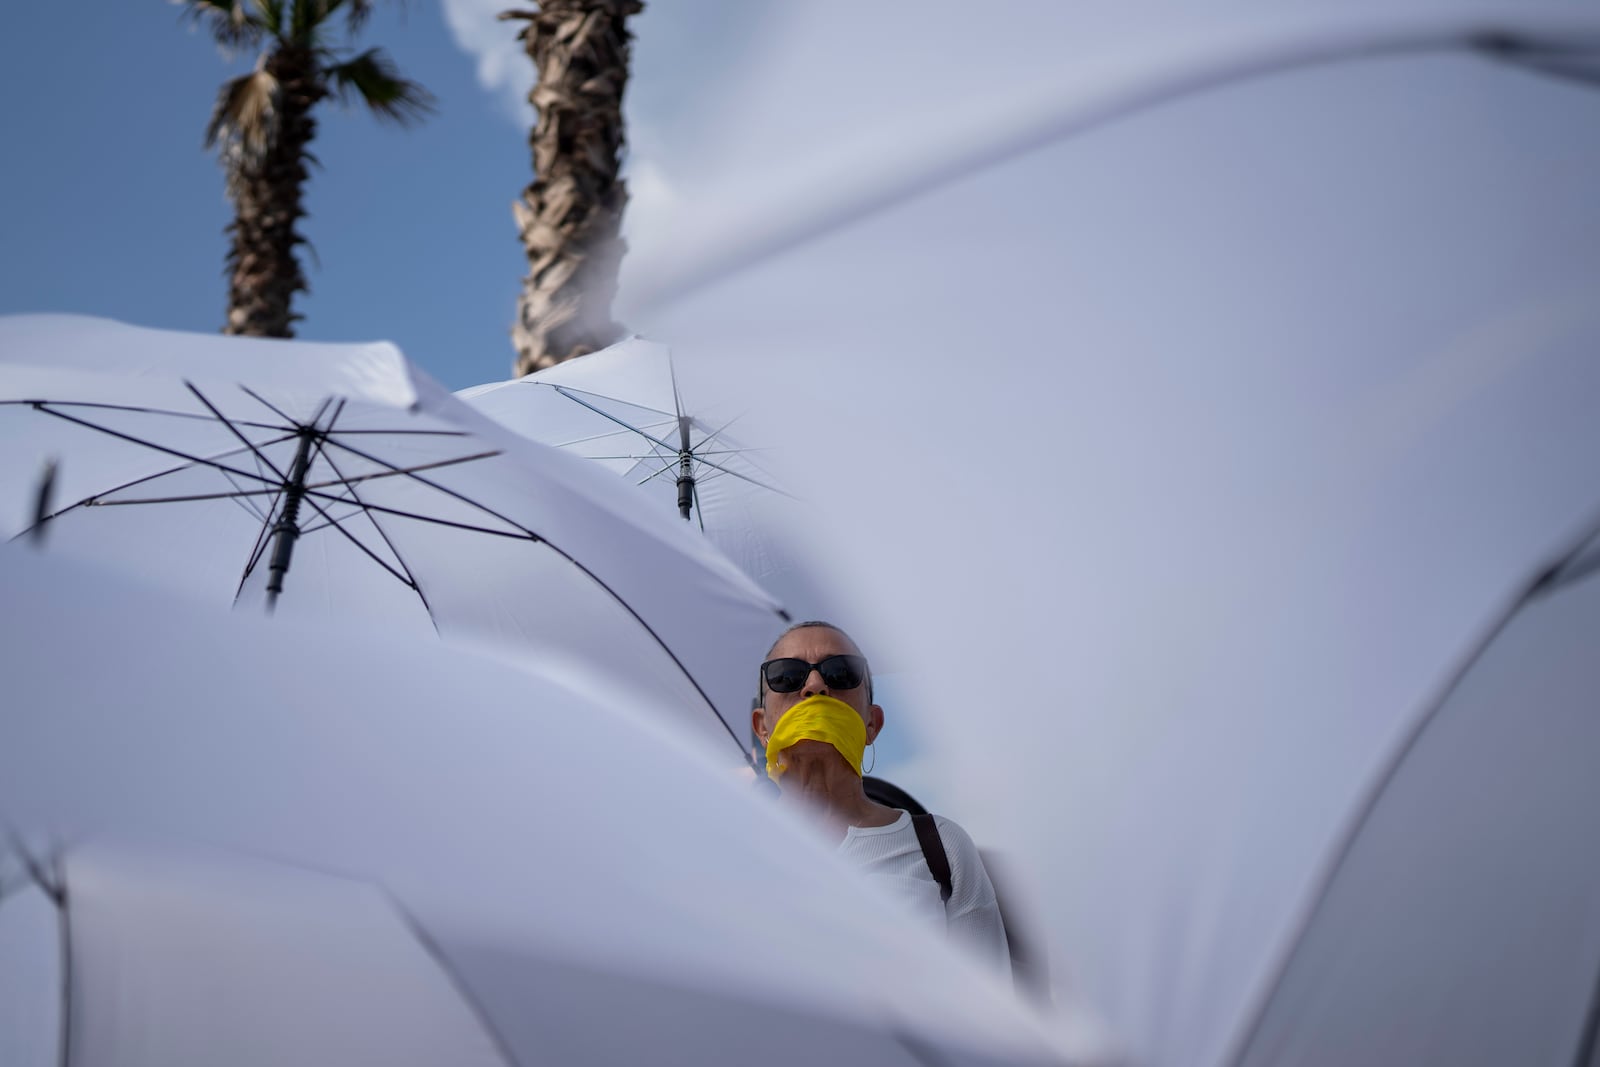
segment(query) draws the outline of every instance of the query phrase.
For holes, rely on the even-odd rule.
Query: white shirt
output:
[[[947,903],[940,900],[940,889],[924,857],[910,814],[904,811],[894,823],[877,827],[849,827],[837,850],[897,899],[903,901],[909,912],[927,919],[979,954],[1001,974],[1010,975],[1009,949],[993,887],[974,842],[958,824],[936,814],[935,819],[952,872],[952,895]]]

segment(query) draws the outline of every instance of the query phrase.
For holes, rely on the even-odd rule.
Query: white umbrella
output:
[[[8,835],[0,847],[0,945],[28,947],[0,957],[0,989],[62,992],[57,1018],[26,1027],[0,1002],[0,1058],[40,1047],[79,1066],[236,1062],[695,1063],[1027,1063],[1060,1062],[1062,1048],[989,975],[898,912],[774,806],[645,714],[614,710],[548,679],[442,648],[195,610],[116,581],[12,550],[0,554],[7,627],[0,654],[7,696],[0,718],[0,808]],[[291,676],[266,661],[295,663]]]
[[[106,563],[209,600],[271,608],[286,625],[324,616],[401,633],[439,634],[575,673],[617,692],[668,694],[685,722],[709,736],[742,744],[754,663],[784,619],[775,602],[701,539],[661,518],[617,481],[570,457],[528,441],[479,416],[416,370],[391,345],[323,345],[189,335],[63,315],[0,318],[0,533],[42,535],[52,553]],[[45,460],[55,463],[53,510],[36,517],[34,483]]]
[[[1600,28],[1592,16],[1517,7],[1491,12],[1366,10],[1254,27],[1132,62],[917,145],[899,139],[803,201],[768,207],[757,230],[736,219],[635,274],[680,300],[636,321],[705,373],[739,378],[776,441],[809,442],[817,471],[850,463],[872,508],[830,555],[903,629],[908,680],[925,678],[917,710],[953,765],[952,800],[980,841],[1003,847],[1034,887],[1051,948],[1051,972],[1107,1014],[1137,1062],[1583,1062],[1586,1009],[1600,963],[1592,850],[1592,784],[1575,779],[1570,756],[1595,744],[1555,683],[1591,685],[1574,634],[1594,633],[1575,586],[1514,622],[1475,670],[1520,668],[1504,685],[1519,720],[1432,718],[1456,753],[1448,774],[1390,771],[1484,633],[1590,525],[1599,495],[1598,243],[1578,238],[1600,224],[1600,93],[1507,58],[1581,75]],[[910,4],[850,24],[886,56]],[[1403,761],[1439,758],[1422,735]],[[820,411],[835,434],[805,436]],[[968,432],[928,435],[940,417]],[[824,393],[843,374],[854,389]]]
[[[597,462],[643,490],[664,513],[674,513],[696,525],[712,543],[798,617],[832,616],[838,598],[827,593],[824,581],[804,571],[795,545],[808,536],[807,511],[785,490],[766,450],[751,441],[755,429],[742,420],[740,408],[727,409],[711,396],[715,383],[701,381],[685,389],[667,346],[633,336],[603,350],[511,381],[488,383],[456,393],[476,409],[522,435]]]

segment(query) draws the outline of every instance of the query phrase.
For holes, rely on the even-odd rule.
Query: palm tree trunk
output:
[[[643,10],[642,0],[543,0],[537,11],[508,11],[500,17],[528,20],[520,36],[537,70],[537,83],[529,98],[538,114],[530,139],[535,179],[512,206],[529,264],[512,333],[517,354],[515,373],[519,375],[601,348],[615,340],[621,328],[610,318],[621,258],[626,248],[619,232],[627,196],[625,183],[618,178],[624,135],[622,100],[629,72],[630,38],[625,19]]]
[[[288,338],[294,336],[293,323],[301,317],[292,310],[294,295],[309,288],[296,255],[296,245],[305,243],[296,226],[305,213],[302,203],[308,148],[317,127],[311,109],[328,94],[312,53],[304,48],[278,48],[267,58],[266,69],[277,81],[277,97],[272,128],[268,132],[266,149],[254,158],[239,156],[230,164],[229,193],[235,207],[235,218],[228,228],[232,241],[227,261],[231,277],[225,334]]]

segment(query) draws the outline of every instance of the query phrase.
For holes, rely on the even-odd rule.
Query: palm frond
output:
[[[371,15],[376,5],[372,0],[329,0],[329,14],[335,13],[342,8],[345,12],[348,33],[353,37],[359,32]]]
[[[284,31],[284,19],[283,0],[253,0],[254,5],[258,12],[260,21],[269,28],[272,35],[281,39]]]
[[[276,30],[275,24],[263,17],[261,0],[171,0],[180,6],[180,19],[204,26],[219,43],[227,48],[252,46]]]
[[[249,156],[258,156],[266,150],[276,116],[278,83],[275,77],[262,66],[250,73],[224,83],[219,92],[205,136],[205,146],[210,149],[220,141],[227,145],[235,146]]]
[[[358,96],[377,117],[405,125],[418,121],[435,110],[433,96],[419,84],[401,77],[392,59],[380,49],[374,48],[343,62],[326,66],[324,72],[330,84],[342,101],[348,101],[352,93]]]
[[[329,11],[332,0],[289,0],[290,4],[287,40],[302,47],[312,47],[319,30]]]

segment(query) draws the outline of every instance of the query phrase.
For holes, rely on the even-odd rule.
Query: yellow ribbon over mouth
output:
[[[844,758],[859,777],[866,746],[866,726],[859,713],[848,704],[826,695],[818,695],[801,700],[782,715],[767,742],[767,775],[776,783],[788,767],[779,762],[780,753],[801,740],[815,740],[831,744]]]

